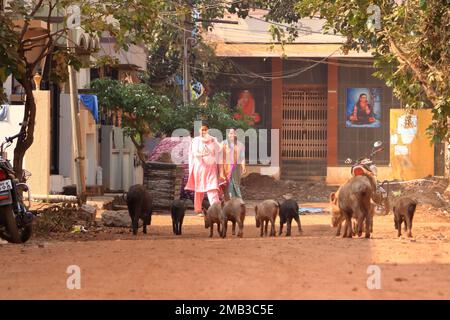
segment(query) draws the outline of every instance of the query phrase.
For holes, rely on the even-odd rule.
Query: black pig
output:
[[[281,203],[279,217],[280,215],[280,224],[279,235],[283,234],[282,233],[283,226],[286,222],[287,223],[287,227],[286,236],[290,236],[291,234],[291,225],[293,218],[296,222],[298,227],[298,232],[301,233],[302,231],[300,219],[299,214],[299,207],[296,201],[292,199],[286,199],[282,204]]]
[[[401,226],[404,221],[404,229],[407,233],[408,237],[412,237],[412,225],[413,219],[417,204],[417,201],[412,199],[408,197],[399,197],[395,202],[393,207],[395,228],[398,232],[398,237],[402,236],[401,235]]]
[[[153,210],[153,206],[152,197],[148,190],[142,185],[134,185],[130,187],[126,197],[127,206],[132,223],[132,230],[134,235],[137,235],[139,218],[143,220],[143,233],[146,234],[147,232],[147,225],[151,225],[151,218]]]
[[[182,226],[185,214],[186,208],[186,204],[185,200],[175,200],[172,202],[171,209],[171,215],[172,219],[173,233],[176,235],[181,235],[182,233]]]

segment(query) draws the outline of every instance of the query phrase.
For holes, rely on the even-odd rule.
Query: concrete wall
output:
[[[103,185],[106,190],[115,191],[127,190],[131,185],[138,184],[142,184],[144,179],[142,167],[138,166],[135,166],[137,156],[136,155],[136,150],[130,138],[123,135],[123,131],[121,128],[110,126],[102,126],[101,165],[103,172]]]
[[[400,103],[394,96],[391,88],[387,87],[383,81],[372,76],[375,69],[371,68],[353,68],[338,66],[338,73],[337,96],[338,99],[337,118],[338,135],[337,148],[338,164],[343,166],[345,159],[349,158],[356,159],[364,155],[371,150],[374,141],[381,140],[385,146],[385,150],[376,156],[379,165],[387,165],[390,163],[389,154],[389,130],[390,108],[399,107]],[[347,88],[381,88],[381,128],[347,128],[346,125],[347,114],[346,116]]]
[[[60,94],[60,106],[61,110],[60,115],[60,133],[59,142],[60,146],[59,151],[59,172],[63,177],[70,178],[72,183],[75,183],[75,170],[76,170],[73,153],[72,138],[72,121],[70,109],[70,95],[66,94]],[[85,151],[86,179],[87,185],[96,185],[96,174],[98,165],[99,165],[97,148],[98,142],[98,138],[95,121],[90,111],[82,105],[80,107],[80,115],[81,143],[82,147]]]
[[[407,136],[402,137],[398,129],[399,119],[404,113],[404,109],[390,109],[390,144],[389,149],[385,146],[389,151],[391,160],[389,165],[382,166],[377,165],[378,175],[377,177],[379,181],[388,180],[410,180],[423,178],[434,173],[434,147],[424,132],[432,120],[432,115],[430,110],[418,110],[414,113],[417,117],[417,128],[414,134]],[[344,183],[351,177],[350,166],[328,166],[326,182],[331,185],[340,185]]]
[[[12,85],[12,76],[9,76],[5,82],[3,84],[4,91],[8,98],[11,95],[12,91],[11,89]]]
[[[341,185],[347,181],[351,178],[351,166],[327,166],[327,172],[326,183],[330,185]],[[388,180],[392,180],[392,166],[377,166],[378,172],[377,179],[380,181]]]
[[[76,71],[77,79],[77,85],[79,89],[81,89],[88,88],[90,83],[90,68],[81,68],[77,73]]]
[[[114,38],[110,37],[105,37],[100,39],[100,50],[98,56],[108,55],[114,58],[118,59],[120,64],[130,65],[134,65],[143,70],[147,70],[146,60],[147,62],[147,56],[146,51],[143,46],[131,45],[128,51],[121,50],[117,51],[115,49],[116,42]]]
[[[89,110],[81,104],[80,107],[80,126],[82,139],[81,143],[85,154],[86,179],[86,183],[88,186],[92,185],[96,185],[96,175],[98,164],[99,166],[97,151],[97,142],[98,140],[95,120],[93,116]]]
[[[417,120],[417,126],[403,130],[400,128],[404,111],[403,109],[390,109],[391,119],[390,125],[391,131],[391,145],[390,149],[391,163],[393,170],[392,175],[393,179],[408,180],[419,178],[423,178],[429,175],[434,175],[434,145],[430,143],[429,137],[426,136],[425,132],[432,120],[432,115],[431,110],[416,110],[413,115]]]
[[[50,111],[50,91],[32,91],[36,102],[36,115],[34,135],[34,140],[32,145],[27,151],[25,156],[26,164],[24,167],[33,175],[28,179],[28,184],[32,193],[37,194],[49,194],[50,192],[50,139],[51,118]]]
[[[32,176],[28,179],[28,184],[32,193],[37,194],[48,194],[50,191],[50,104],[50,91],[33,91],[37,109],[35,122],[34,139],[32,146],[27,151],[25,155],[23,168],[31,172]],[[24,105],[11,105],[9,109],[8,121],[0,121],[0,137],[3,142],[5,137],[14,135],[20,132],[20,127],[19,123],[23,121]],[[7,152],[7,157],[12,163],[14,149],[16,145],[16,139]]]
[[[20,132],[20,127],[19,123],[21,123],[23,119],[24,109],[24,105],[10,105],[8,114],[7,121],[0,121],[0,143],[2,143],[5,138],[16,134]],[[12,163],[14,157],[13,152],[16,145],[16,140],[14,142],[6,151],[7,157]]]
[[[60,125],[59,148],[59,174],[63,176],[71,179],[74,184],[75,182],[74,166],[73,164],[74,162],[72,140],[72,133],[71,128],[72,122],[70,108],[70,94],[60,94]]]

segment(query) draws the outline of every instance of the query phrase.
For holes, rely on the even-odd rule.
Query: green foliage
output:
[[[201,104],[197,102],[193,102],[185,106],[177,105],[168,109],[165,114],[161,129],[161,132],[167,135],[171,135],[174,130],[182,128],[189,130],[193,135],[194,121],[207,120],[210,128],[214,128],[224,132],[229,128],[235,127],[245,130],[249,128],[248,124],[251,118],[244,114],[241,110],[235,111],[227,104],[227,95],[223,93],[218,94],[207,100],[207,104]],[[241,119],[238,120],[234,118],[235,113],[241,114]]]
[[[30,81],[35,72],[35,68],[49,55],[54,53],[54,49],[57,43],[64,43],[64,39],[68,37],[70,31],[65,23],[58,25],[42,35],[30,39],[27,34],[30,29],[29,21],[40,20],[47,22],[47,18],[55,18],[65,16],[66,9],[72,5],[78,5],[81,11],[81,27],[83,31],[93,36],[102,36],[105,31],[115,38],[115,50],[128,49],[131,44],[153,43],[158,29],[157,21],[158,13],[163,7],[164,0],[111,0],[104,2],[85,0],[58,0],[36,1],[10,0],[7,4],[6,10],[0,14],[0,81],[13,72],[18,82]],[[50,80],[62,82],[67,80],[67,65],[71,65],[78,69],[82,66],[80,57],[66,48],[60,47],[56,55],[56,67],[51,71]],[[34,48],[40,48],[44,53],[36,60],[31,60],[27,52]],[[26,22],[23,26],[18,27],[14,25],[13,20]],[[44,47],[40,41],[45,41]],[[101,64],[104,59],[99,59]],[[37,56],[33,55],[33,59]]]
[[[224,72],[232,68],[228,60],[215,56],[214,49],[210,44],[205,42],[201,34],[202,32],[211,28],[212,19],[221,18],[227,10],[228,5],[224,2],[219,2],[211,0],[181,0],[179,1],[163,1],[164,10],[160,14],[156,22],[157,29],[156,40],[146,45],[148,51],[147,72],[143,75],[142,80],[151,86],[160,88],[167,92],[179,91],[176,97],[181,98],[181,89],[174,81],[175,76],[183,77],[183,60],[184,40],[183,36],[186,30],[187,41],[189,49],[188,54],[192,78],[202,83],[205,88],[209,88],[219,71]],[[194,12],[200,13],[202,24],[196,23]]]
[[[170,108],[170,100],[165,96],[157,93],[147,85],[142,83],[121,83],[120,81],[107,79],[97,79],[91,82],[91,87],[93,91],[98,97],[99,103],[104,110],[117,111],[122,111],[122,126],[128,135],[142,139],[143,135],[159,132],[163,120],[160,116],[165,114],[167,109]]]
[[[450,140],[448,117],[450,116],[450,3],[446,0],[413,0],[403,1],[399,6],[394,1],[372,0],[286,0],[282,1],[254,0],[251,5],[269,9],[265,19],[290,24],[302,17],[321,18],[326,19],[325,32],[338,33],[346,38],[342,48],[345,53],[350,50],[374,52],[374,66],[378,69],[374,75],[385,81],[388,86],[392,87],[395,95],[400,98],[406,109],[432,108],[433,120],[428,131],[435,141]],[[380,18],[381,28],[377,29],[371,18],[370,5],[378,5],[380,9]],[[285,30],[272,33],[276,36]],[[295,29],[285,29],[292,33]]]
[[[5,82],[9,75],[13,74],[15,77],[19,77],[20,72],[19,71],[23,72],[24,68],[23,64],[20,59],[17,52],[17,44],[16,40],[15,40],[18,36],[13,27],[12,20],[12,16],[2,13],[0,15],[0,102],[6,101],[6,96],[4,95],[2,83]]]
[[[249,118],[240,112],[242,119],[238,120],[234,119],[234,112],[227,104],[227,97],[223,94],[219,94],[209,99],[207,103],[203,105],[197,102],[194,102],[186,106],[173,104],[167,96],[160,94],[146,84],[126,84],[119,81],[108,79],[96,79],[91,84],[92,92],[98,96],[100,106],[105,110],[118,111],[120,110],[123,114],[122,126],[127,134],[135,139],[140,145],[144,136],[151,134],[160,134],[171,135],[174,130],[183,128],[192,131],[194,127],[194,121],[204,119],[208,120],[211,128],[215,128],[225,132],[226,128],[235,127],[247,130]]]

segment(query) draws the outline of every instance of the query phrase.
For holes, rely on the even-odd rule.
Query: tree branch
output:
[[[146,160],[143,151],[142,153],[143,147],[143,145],[139,144],[135,138],[134,135],[130,135],[130,137],[132,141],[136,148],[137,154],[142,163],[145,164]],[[139,134],[142,138],[142,135],[139,131]]]
[[[437,104],[437,94],[433,88],[429,86],[426,77],[422,71],[415,63],[411,61],[407,58],[405,53],[399,48],[391,38],[389,38],[389,44],[391,49],[396,56],[399,61],[404,65],[408,65],[414,73],[417,80],[418,80],[422,87],[429,100],[435,104]]]
[[[25,52],[30,51],[35,48],[41,47],[45,47],[48,45],[46,44],[39,44],[35,45],[32,46],[28,47],[27,47],[22,50]]]
[[[27,18],[28,18],[28,19],[24,19],[24,26],[22,27],[22,31],[21,31],[19,39],[23,39],[27,30],[28,30],[29,23],[29,18],[32,17],[33,17],[40,8],[42,6],[43,0],[39,0],[35,7]]]
[[[48,34],[44,34],[39,36],[29,38],[25,40],[22,40],[21,43],[22,45],[26,45],[27,42],[34,42],[39,41],[43,39],[48,38],[49,36]],[[63,28],[63,29],[56,31],[50,34],[51,39],[52,38],[57,35],[65,32],[69,29],[65,28]]]

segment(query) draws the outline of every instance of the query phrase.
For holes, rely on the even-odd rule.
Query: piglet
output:
[[[268,223],[271,222],[271,227],[270,236],[275,236],[275,221],[280,209],[280,206],[278,202],[274,200],[266,200],[261,203],[255,206],[255,213],[256,227],[260,229],[260,236],[262,237],[264,233],[267,237],[268,227]]]
[[[404,229],[407,233],[408,237],[412,237],[412,225],[413,219],[417,204],[417,201],[412,199],[408,197],[399,197],[395,202],[393,207],[395,228],[398,232],[398,237],[402,236],[401,235],[401,226],[404,222]]]
[[[173,228],[173,233],[176,235],[181,235],[182,233],[182,226],[185,214],[186,208],[186,200],[179,200],[177,199],[172,202],[171,209],[172,224]]]
[[[217,224],[217,231],[220,237],[221,233],[221,229],[220,227],[221,223],[220,218],[222,211],[222,205],[220,202],[216,202],[218,203],[215,203],[206,210],[204,207],[203,212],[205,216],[204,220],[205,222],[205,227],[206,229],[210,228],[210,233],[209,237],[213,237],[213,228],[214,224]]]
[[[300,223],[299,211],[299,207],[297,202],[293,199],[287,199],[281,204],[280,209],[280,226],[279,235],[283,234],[282,233],[283,227],[285,223],[287,223],[287,227],[286,236],[291,236],[291,226],[292,220],[295,220],[297,224],[299,233],[302,233],[301,222]]]
[[[232,221],[232,234],[235,235],[235,227],[237,223],[239,228],[238,237],[242,237],[243,233],[244,221],[246,213],[246,209],[244,201],[238,197],[234,197],[226,202],[222,201],[222,211],[220,215],[220,221],[222,228],[222,238],[226,238],[227,229],[227,225],[228,221]]]

